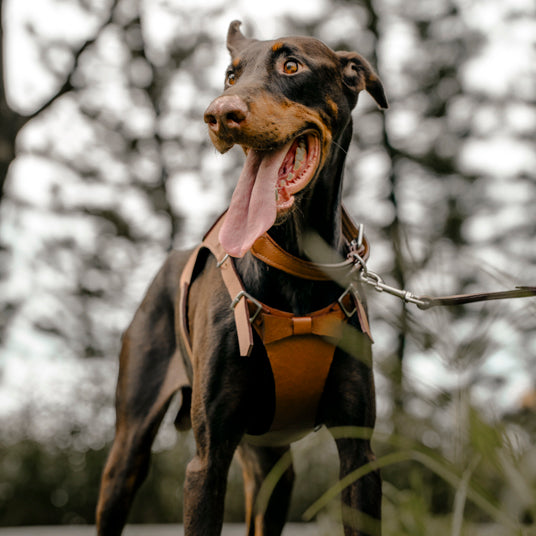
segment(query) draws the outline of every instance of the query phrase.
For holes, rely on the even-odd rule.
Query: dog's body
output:
[[[228,45],[233,60],[227,74],[225,92],[208,107],[205,117],[214,144],[222,153],[238,143],[248,155],[229,210],[218,227],[216,245],[233,260],[205,248],[190,258],[191,252],[171,254],[154,281],[123,339],[116,405],[117,415],[116,436],[103,476],[97,515],[98,535],[120,535],[134,495],[146,475],[152,442],[172,396],[180,389],[183,401],[176,422],[180,429],[192,425],[197,447],[196,457],[188,464],[185,486],[184,519],[186,536],[220,535],[228,469],[236,450],[244,471],[248,536],[279,536],[285,521],[294,477],[290,466],[278,482],[264,511],[256,511],[256,497],[264,479],[306,423],[289,423],[280,418],[274,432],[274,415],[278,383],[259,332],[253,331],[249,358],[244,356],[236,333],[241,330],[232,311],[229,286],[222,278],[222,264],[231,262],[245,291],[266,307],[289,312],[302,323],[314,312],[338,303],[342,290],[335,282],[303,278],[272,267],[250,251],[266,231],[282,250],[298,258],[306,258],[305,233],[317,233],[333,250],[343,255],[345,244],[341,222],[341,195],[343,163],[352,134],[351,113],[360,91],[366,89],[383,108],[387,107],[382,85],[366,61],[355,53],[336,53],[314,38],[289,38],[263,42],[243,37],[236,22],[229,28]],[[375,421],[374,387],[371,366],[370,339],[364,334],[350,353],[334,347],[314,412],[314,425],[349,426],[372,429]],[[372,470],[343,490],[345,535],[380,534],[381,481],[378,472]],[[337,437],[341,478],[374,459],[368,438]],[[366,331],[357,313],[344,322],[360,331]],[[180,280],[185,266],[191,270],[191,277]]]

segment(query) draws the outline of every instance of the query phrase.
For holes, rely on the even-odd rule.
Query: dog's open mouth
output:
[[[278,178],[275,191],[276,199],[276,205],[279,212],[287,210],[294,204],[294,195],[305,188],[311,181],[315,173],[318,162],[319,147],[318,138],[311,134],[306,134],[295,139],[287,153],[278,173]]]
[[[320,140],[314,132],[308,132],[299,135],[287,143],[274,150],[261,150],[253,148],[246,148],[246,160],[232,197],[231,202],[219,235],[220,242],[227,253],[236,257],[241,257],[249,250],[257,238],[269,229],[275,222],[277,215],[290,209],[295,201],[295,195],[306,187],[314,177],[320,161]]]

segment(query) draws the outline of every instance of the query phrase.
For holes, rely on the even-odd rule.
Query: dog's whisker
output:
[[[332,145],[334,145],[341,151],[346,155],[348,154],[348,150],[345,148],[340,144],[337,141],[333,140],[331,141]]]

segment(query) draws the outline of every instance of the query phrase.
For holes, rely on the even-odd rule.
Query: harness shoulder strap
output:
[[[203,245],[208,248],[215,257],[223,280],[232,301],[231,305],[233,308],[241,356],[248,357],[251,353],[253,346],[253,334],[250,321],[247,294],[240,278],[236,270],[233,260],[224,250],[219,241],[218,237],[220,228],[223,221],[223,217],[220,218],[204,238]]]
[[[231,299],[234,312],[235,322],[237,330],[241,356],[250,356],[253,345],[253,334],[249,317],[249,310],[245,290],[231,258],[225,252],[221,246],[218,239],[219,230],[223,221],[221,216],[205,236],[200,246],[194,250],[183,270],[180,280],[181,295],[180,306],[180,328],[190,359],[192,353],[190,337],[187,322],[187,313],[189,288],[195,276],[195,268],[200,254],[203,249],[208,249],[216,259],[224,283]]]

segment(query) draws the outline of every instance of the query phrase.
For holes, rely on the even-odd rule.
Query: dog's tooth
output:
[[[302,142],[300,142],[296,150],[294,166],[294,169],[297,170],[300,166],[305,157],[306,153],[305,144],[302,145]]]

